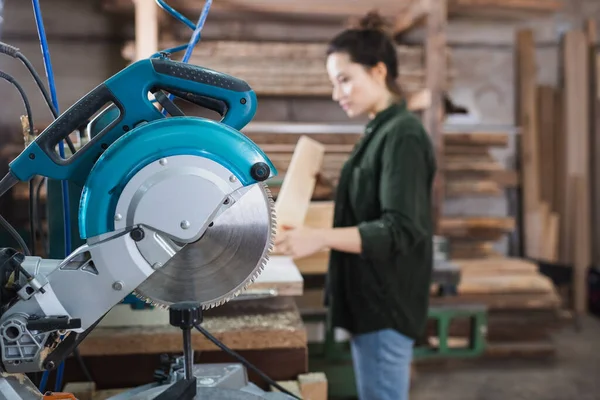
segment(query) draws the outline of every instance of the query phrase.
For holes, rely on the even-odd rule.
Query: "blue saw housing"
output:
[[[114,231],[114,217],[117,202],[123,189],[132,176],[145,166],[164,157],[180,155],[194,155],[207,158],[225,167],[233,173],[244,187],[273,177],[276,170],[267,157],[252,141],[238,131],[221,123],[198,117],[179,117],[164,119],[145,124],[123,135],[106,150],[94,165],[83,189],[79,213],[79,226],[80,234],[83,239]],[[268,174],[258,178],[252,173],[253,167],[262,163],[268,167]]]

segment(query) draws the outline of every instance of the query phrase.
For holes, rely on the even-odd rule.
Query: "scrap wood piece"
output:
[[[325,149],[322,143],[302,135],[298,141],[284,180],[279,191],[277,199],[275,203],[275,210],[278,226],[287,225],[293,227],[299,227],[303,225],[309,207],[316,182],[317,176],[322,164]]]
[[[303,399],[308,400],[327,400],[328,392],[328,387],[327,378],[325,374],[321,372],[314,372],[310,373],[302,374],[298,376],[298,381],[300,389]]]

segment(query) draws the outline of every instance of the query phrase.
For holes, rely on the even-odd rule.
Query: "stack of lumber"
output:
[[[312,198],[313,202],[333,200],[340,171],[360,136],[360,127],[331,125],[325,126],[313,124],[280,124],[257,123],[249,125],[242,131],[263,149],[280,173],[275,179],[269,182],[273,195],[277,198],[280,183],[284,179],[294,151],[301,136],[305,136],[324,144],[324,154]],[[517,186],[517,171],[506,169],[489,154],[490,148],[507,146],[509,138],[507,133],[481,132],[479,133],[448,133],[444,134],[445,152],[444,163],[446,190],[446,197],[479,196],[502,195],[505,188]],[[511,217],[486,217],[444,216],[440,223],[440,234],[449,238],[452,258],[473,258],[495,256],[494,244],[504,236],[515,229],[515,220]],[[302,130],[313,133],[297,133]]]
[[[535,38],[531,30],[522,30],[517,33],[516,39],[518,124],[521,128],[522,216],[524,248],[525,256],[568,266],[574,270],[574,306],[577,312],[584,312],[587,302],[587,271],[590,265],[600,263],[600,213],[595,205],[600,202],[600,145],[597,118],[600,101],[600,91],[597,86],[598,62],[595,48],[597,40],[596,25],[589,21],[586,30],[570,30],[565,33],[560,43],[559,85],[542,85],[538,82],[536,59]]]
[[[431,305],[444,305],[481,304],[489,309],[488,339],[491,345],[488,354],[492,356],[506,356],[513,355],[515,351],[530,356],[553,354],[555,348],[549,336],[564,323],[561,312],[561,300],[551,280],[539,272],[536,264],[523,259],[489,255],[467,259],[454,257],[451,261],[459,267],[461,279],[455,296],[437,297],[437,284],[431,286]],[[447,237],[474,235],[479,238],[487,235],[491,238],[496,237],[495,226],[500,223],[489,223],[495,219],[476,218],[444,217],[441,222],[442,234]],[[306,215],[305,225],[312,227],[326,227],[331,225],[334,203],[330,201],[313,201]],[[298,259],[294,261],[303,275],[315,278],[327,272],[329,252],[324,251],[311,256]],[[322,288],[318,287],[305,288],[304,295],[297,301],[303,313],[310,314],[322,310]],[[469,325],[465,322],[452,325],[450,335],[464,337]],[[497,219],[507,225],[503,228],[509,230],[513,228],[513,222],[509,219]]]
[[[254,42],[248,41],[204,41],[194,51],[188,63],[219,71],[245,80],[259,96],[314,96],[327,97],[331,96],[331,83],[327,74],[325,63],[327,43]],[[423,46],[397,46],[399,72],[398,83],[407,94],[416,93],[426,88],[425,81],[425,54]],[[131,61],[135,60],[135,43],[131,42],[126,45],[122,52],[125,59]],[[159,43],[159,48],[163,49],[175,47],[181,43],[173,41],[163,40]],[[448,71],[452,71],[450,53],[448,49],[447,54]],[[449,72],[447,86],[451,84],[452,76]]]
[[[438,297],[431,297],[431,305],[483,304],[488,308],[488,323],[487,332],[488,348],[487,353],[491,356],[499,356],[510,355],[515,351],[530,355],[552,354],[555,349],[550,336],[567,321],[561,312],[561,300],[551,280],[539,272],[536,263],[516,258],[499,257],[495,258],[472,260],[452,260],[460,267],[461,279],[456,296]],[[450,335],[464,337],[469,327],[466,321],[460,321],[450,326]],[[433,335],[433,326],[429,326],[429,333]]]

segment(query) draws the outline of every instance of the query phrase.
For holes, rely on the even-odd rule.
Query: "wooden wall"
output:
[[[450,20],[448,28],[448,41],[453,50],[453,62],[456,75],[451,95],[454,101],[470,110],[470,115],[450,118],[446,130],[493,130],[515,132],[513,48],[515,29],[521,26],[533,26],[538,49],[537,56],[541,83],[556,84],[558,64],[557,42],[560,32],[581,23],[581,16],[595,16],[600,22],[600,3],[596,0],[573,0],[561,15],[546,18],[514,20]],[[66,108],[96,85],[116,72],[126,64],[121,53],[126,41],[133,39],[133,17],[119,17],[101,10],[100,1],[64,0],[42,0],[41,4],[51,51],[61,110]],[[258,23],[223,20],[209,16],[202,36],[206,39],[312,40],[326,40],[344,27],[319,22],[309,26],[295,23],[270,21]],[[261,99],[255,121],[344,122],[348,121],[337,105],[327,99]],[[22,1],[9,1],[4,5],[0,40],[21,48],[43,75],[43,69],[31,3]],[[2,82],[0,86],[0,144],[10,140],[19,141],[19,115],[24,111],[17,91]],[[45,124],[50,121],[50,116],[32,80],[20,63],[7,57],[0,57],[0,70],[10,73],[21,82],[30,95],[36,123]],[[505,199],[474,198],[461,200],[447,200],[445,211],[454,214],[482,214],[504,216],[510,211]],[[514,139],[507,149],[496,150],[494,155],[509,166],[514,163]],[[410,44],[422,41],[423,31],[418,29],[403,38]],[[499,251],[507,252],[506,243],[501,243]]]

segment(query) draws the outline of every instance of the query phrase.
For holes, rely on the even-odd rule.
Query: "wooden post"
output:
[[[157,5],[154,0],[134,0],[135,10],[135,41],[136,53],[135,55],[136,61],[142,59],[147,58],[158,51],[159,33],[158,24]]]
[[[598,58],[596,52],[596,46],[598,39],[597,25],[595,20],[589,19],[586,23],[586,33],[588,41],[589,53],[589,104],[590,110],[589,114],[590,132],[590,155],[592,162],[590,174],[589,184],[591,188],[592,237],[591,246],[592,251],[591,260],[593,265],[600,265],[600,210],[597,208],[600,201],[600,112],[600,103],[599,98],[600,92],[598,84],[600,80],[598,76]]]
[[[540,203],[539,138],[537,115],[537,72],[534,37],[531,30],[527,29],[518,31],[516,35],[516,111],[517,123],[521,130],[519,145],[522,199],[521,208],[521,219],[523,227],[522,240],[524,244],[524,256],[538,258],[539,254],[540,229],[543,225],[539,207]]]
[[[445,182],[443,169],[444,161],[442,121],[443,117],[443,96],[446,89],[446,62],[447,58],[446,49],[446,30],[448,9],[447,0],[439,0],[430,6],[426,24],[426,45],[425,56],[426,86],[431,95],[431,106],[425,110],[423,118],[425,128],[431,136],[434,144],[436,154],[438,171],[434,188],[433,209],[435,225],[435,231],[439,233],[439,221],[443,215],[443,207]]]

